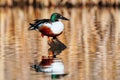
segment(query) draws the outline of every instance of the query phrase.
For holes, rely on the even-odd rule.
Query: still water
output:
[[[91,8],[73,8],[69,9],[65,8],[44,8],[42,9],[30,7],[20,8],[17,7],[13,8],[1,8],[0,17],[0,72],[0,80],[52,80],[50,75],[46,75],[46,73],[36,72],[32,69],[29,67],[33,64],[41,61],[41,56],[47,56],[49,47],[47,40],[47,37],[42,38],[40,33],[36,31],[28,31],[29,23],[36,19],[49,18],[50,18],[50,16],[53,12],[57,12],[62,14],[66,17],[70,19],[70,21],[62,21],[65,25],[65,29],[63,33],[58,37],[59,40],[64,43],[67,47],[65,50],[60,53],[61,54],[56,57],[58,58],[63,62],[65,69],[65,73],[69,74],[68,75],[57,80],[120,80],[120,26],[120,11],[119,9],[107,8],[99,8],[95,7]]]

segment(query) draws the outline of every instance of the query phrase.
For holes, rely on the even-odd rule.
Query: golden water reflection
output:
[[[50,16],[53,12],[57,12],[61,13],[66,17],[70,19],[70,21],[68,22],[63,22],[65,25],[65,29],[63,33],[63,34],[58,37],[60,41],[62,41],[67,47],[67,49],[62,52],[58,57],[61,58],[64,63],[65,67],[65,71],[69,73],[66,77],[60,79],[63,80],[120,80],[120,74],[119,76],[120,70],[120,53],[119,55],[120,49],[120,37],[119,39],[120,33],[120,10],[118,9],[106,8],[102,8],[100,9],[96,7],[90,8],[74,8],[70,9],[62,8],[45,8],[41,9],[37,8],[35,9],[31,7],[20,8],[16,7],[17,8],[1,8],[0,17],[0,44],[1,42],[0,49],[1,49],[0,54],[0,80],[50,80],[51,78],[50,76],[46,76],[45,74],[35,72],[30,70],[30,64],[33,63],[36,58],[39,62],[41,60],[41,56],[47,56],[49,47],[47,42],[47,38],[46,37],[42,38],[41,37],[39,32],[35,31],[28,31],[29,23],[33,20],[39,18],[49,18]]]

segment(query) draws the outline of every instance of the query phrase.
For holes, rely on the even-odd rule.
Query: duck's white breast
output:
[[[59,34],[64,30],[64,26],[62,22],[58,21],[56,22],[48,23],[44,24],[44,25],[49,27],[51,29],[54,34]]]

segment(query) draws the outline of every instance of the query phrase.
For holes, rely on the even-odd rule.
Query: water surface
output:
[[[120,53],[119,55],[120,49],[120,44],[119,46],[120,40],[120,11],[119,9],[107,8],[99,8],[95,7],[91,8],[73,8],[69,9],[65,8],[44,8],[42,9],[30,7],[20,8],[16,7],[14,8],[1,8],[0,19],[0,44],[1,42],[0,49],[1,47],[0,56],[0,72],[1,70],[0,76],[0,80],[51,80],[50,76],[42,73],[38,73],[30,69],[30,65],[36,61],[34,60],[41,61],[41,56],[47,56],[49,47],[47,40],[47,37],[42,38],[40,33],[36,31],[28,31],[29,23],[38,18],[42,19],[43,18],[49,18],[50,16],[53,12],[57,12],[62,14],[66,17],[70,19],[70,21],[69,22],[63,21],[65,25],[65,29],[63,33],[57,38],[64,43],[67,47],[58,57],[59,58],[63,61],[65,66],[65,71],[69,74],[65,77],[60,79],[61,80],[120,80]]]

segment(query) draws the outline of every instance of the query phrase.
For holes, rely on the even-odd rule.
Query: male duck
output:
[[[62,22],[58,20],[60,19],[65,20],[70,20],[66,18],[61,15],[61,14],[58,13],[54,13],[52,14],[50,19],[37,19],[33,21],[36,21],[32,24],[31,22],[30,25],[29,30],[37,30],[41,32],[42,38],[44,35],[47,36],[49,37],[47,38],[52,37],[54,38],[52,39],[56,38],[56,36],[60,35],[63,31],[64,30],[64,26]]]

